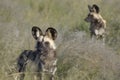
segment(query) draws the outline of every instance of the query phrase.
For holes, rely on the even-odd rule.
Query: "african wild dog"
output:
[[[88,5],[89,13],[87,17],[85,19],[86,22],[90,22],[90,26],[89,30],[90,28],[91,38],[94,36],[96,36],[97,39],[103,39],[104,41],[105,36],[106,22],[102,17],[100,14],[100,10],[98,6],[95,4],[93,4],[93,6]]]
[[[18,72],[20,73],[19,78],[21,80],[23,80],[25,75],[25,72],[24,74],[27,64],[27,62],[28,64],[30,60],[31,61],[35,64],[36,68],[35,70],[36,74],[36,75],[35,79],[39,80],[43,80],[43,76],[42,73],[47,72],[45,73],[50,74],[49,80],[54,80],[54,75],[57,69],[56,65],[57,63],[56,51],[56,47],[54,41],[57,37],[57,32],[54,28],[50,27],[46,30],[45,34],[42,33],[41,29],[35,26],[33,26],[32,29],[32,34],[34,38],[37,42],[36,43],[36,49],[34,50],[24,50],[20,55],[17,62],[18,68]]]

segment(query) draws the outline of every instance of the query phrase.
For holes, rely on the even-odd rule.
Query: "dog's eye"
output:
[[[88,17],[93,17],[93,14],[90,14],[89,12]]]
[[[93,15],[90,15],[90,17],[93,17]]]
[[[44,43],[46,46],[49,46],[50,44],[48,41]]]

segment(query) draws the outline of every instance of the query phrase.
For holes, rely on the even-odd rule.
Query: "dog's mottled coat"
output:
[[[26,66],[29,61],[31,61],[35,64],[36,68],[34,72],[36,72],[37,76],[34,78],[37,80],[43,80],[43,75],[41,74],[47,72],[45,73],[50,74],[50,76],[49,80],[54,80],[54,75],[57,69],[56,65],[57,65],[56,47],[54,41],[55,40],[57,36],[57,32],[54,28],[50,27],[46,30],[45,34],[43,34],[40,28],[35,26],[32,29],[32,34],[34,38],[36,41],[36,49],[34,50],[24,50],[20,55],[17,62],[18,67],[18,71],[20,74],[20,78],[18,79],[22,80],[24,79],[25,73],[24,73],[26,69]]]
[[[100,14],[100,10],[99,7],[95,4],[92,6],[88,5],[89,13],[87,17],[85,19],[86,22],[90,22],[90,26],[89,30],[90,28],[91,37],[96,36],[97,39],[101,39],[99,38],[104,39],[105,37],[106,23],[106,22]]]

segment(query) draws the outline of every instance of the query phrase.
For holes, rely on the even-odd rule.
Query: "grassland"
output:
[[[16,65],[16,60],[19,54],[25,49],[34,49],[35,44],[35,40],[33,38],[31,34],[31,29],[33,25],[39,26],[44,32],[49,26],[51,26],[57,29],[58,33],[58,37],[56,41],[57,45],[57,51],[59,60],[58,63],[58,70],[56,76],[56,80],[119,80],[120,78],[120,9],[120,1],[118,0],[0,0],[0,67],[1,65],[0,72],[0,80],[13,80],[16,73],[14,72],[15,70],[14,66]],[[101,41],[95,41],[97,40],[92,41],[89,36],[89,24],[84,21],[84,19],[87,15],[88,14],[88,10],[87,5],[89,4],[98,4],[101,10],[101,14],[103,17],[107,22],[107,32],[106,41],[105,45],[102,45]],[[32,73],[28,73],[24,80],[32,80],[31,77]]]

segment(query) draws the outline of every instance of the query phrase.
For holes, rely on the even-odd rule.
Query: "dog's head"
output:
[[[57,37],[57,33],[56,29],[55,29],[51,27],[48,28],[45,32],[45,34],[43,34],[42,30],[38,27],[37,26],[33,26],[32,29],[32,34],[34,38],[37,42],[36,46],[37,50],[46,49],[51,49],[55,50],[56,48],[54,41]]]
[[[99,14],[100,10],[98,6],[95,4],[93,4],[93,6],[88,5],[89,12],[87,17],[85,19],[86,22],[97,22],[98,21],[100,17]]]

